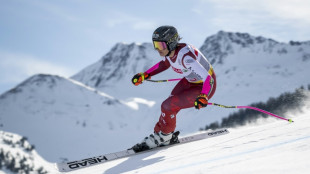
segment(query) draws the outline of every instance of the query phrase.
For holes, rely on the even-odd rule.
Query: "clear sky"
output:
[[[255,36],[262,36],[282,42],[297,41],[310,41],[310,0],[195,0],[158,0],[154,1],[142,0],[0,0],[0,94],[8,90],[34,74],[41,73],[55,74],[67,77],[71,76],[87,66],[97,61],[104,55],[118,42],[135,43],[151,42],[152,32],[161,25],[172,25],[176,27],[185,42],[193,44],[199,48],[207,37],[216,33],[220,30],[235,32],[246,32]]]

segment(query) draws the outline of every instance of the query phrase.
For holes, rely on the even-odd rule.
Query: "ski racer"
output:
[[[177,73],[184,77],[177,84],[172,91],[170,96],[161,104],[161,114],[154,128],[154,133],[147,137],[140,143],[133,146],[133,150],[137,151],[141,151],[154,148],[158,146],[163,146],[177,142],[177,137],[174,133],[176,126],[176,117],[178,112],[182,109],[194,107],[197,109],[205,108],[208,104],[208,100],[212,98],[216,89],[216,77],[211,65],[204,55],[196,48],[189,44],[183,43],[179,43],[180,37],[175,27],[171,26],[161,26],[154,31],[152,36],[153,46],[164,59],[146,71],[137,74],[132,78],[132,82],[135,86],[142,84],[143,81],[149,79],[153,76],[166,70],[170,67]]]

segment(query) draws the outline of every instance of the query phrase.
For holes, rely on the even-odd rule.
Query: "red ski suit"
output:
[[[198,49],[190,45],[181,43],[183,44],[178,44],[173,57],[165,56],[165,60],[161,61],[145,72],[152,76],[153,76],[171,67],[174,71],[178,73],[184,77],[173,89],[170,96],[162,103],[161,108],[161,114],[159,120],[155,126],[154,131],[157,132],[162,132],[167,134],[174,131],[176,127],[176,116],[178,112],[182,109],[194,107],[194,103],[199,94],[203,93],[207,95],[208,99],[212,97],[216,89],[216,77],[212,67],[209,62]]]

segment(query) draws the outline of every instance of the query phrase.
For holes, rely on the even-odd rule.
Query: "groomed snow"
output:
[[[230,129],[230,134],[172,147],[159,151],[154,151],[134,156],[113,161],[77,171],[69,172],[73,174],[83,174],[88,173],[97,174],[114,174],[118,173],[135,174],[160,174],[164,173],[205,174],[215,174],[224,173],[235,174],[249,173],[253,174],[270,173],[274,174],[305,173],[309,173],[310,169],[310,105],[308,104],[302,113],[290,113],[298,115],[294,117],[294,123],[290,123],[282,120],[274,120],[274,118],[270,118],[272,122],[268,121],[261,125],[251,125],[235,129]]]

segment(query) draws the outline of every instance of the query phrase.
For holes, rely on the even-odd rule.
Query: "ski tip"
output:
[[[294,122],[292,119],[288,119],[288,120],[290,123]]]
[[[55,163],[54,166],[59,172],[66,172],[66,169],[64,167],[64,163]]]

